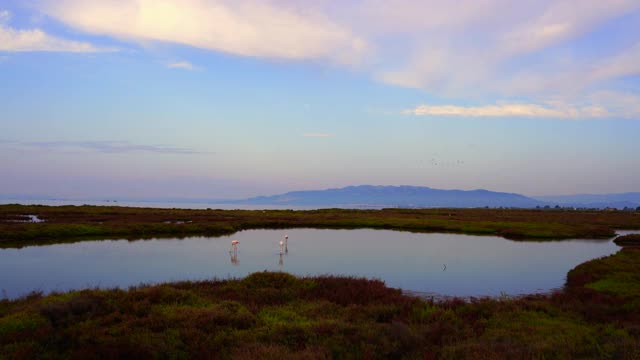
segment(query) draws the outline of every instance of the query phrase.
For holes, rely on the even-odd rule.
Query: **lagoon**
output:
[[[580,263],[617,252],[619,248],[610,240],[572,240],[537,242],[514,241],[492,236],[476,236],[456,234],[416,233],[385,230],[369,230],[290,229],[286,230],[247,230],[228,236],[154,239],[148,240],[101,240],[0,250],[0,288],[4,297],[13,298],[35,291],[47,292],[97,287],[108,288],[173,281],[236,278],[258,271],[283,271],[302,276],[329,274],[383,279],[389,286],[426,296],[490,296],[544,293],[563,286],[568,271]],[[286,248],[280,255],[279,242],[286,235],[290,236]],[[230,243],[235,239],[240,241],[235,258]]]

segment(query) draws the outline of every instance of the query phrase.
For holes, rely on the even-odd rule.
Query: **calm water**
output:
[[[341,205],[321,206],[272,205],[233,204],[198,202],[171,202],[127,201],[73,200],[33,200],[11,199],[0,199],[0,204],[44,205],[53,206],[60,206],[69,205],[80,206],[84,205],[105,206],[118,206],[152,208],[168,208],[191,209],[208,209],[206,208],[232,210],[236,209],[245,210],[266,210],[270,209],[277,210],[289,209],[296,210],[312,210],[331,207],[336,208],[361,209],[377,209],[384,208],[380,206]]]
[[[457,296],[474,296],[544,292],[563,286],[567,272],[577,265],[591,259],[615,253],[619,248],[609,240],[572,240],[552,242],[516,242],[497,237],[472,236],[453,234],[425,234],[380,230],[334,230],[296,229],[292,230],[255,230],[243,231],[228,237],[175,239],[96,241],[0,250],[0,289],[4,289],[4,296],[16,297],[34,290],[50,291],[95,287],[124,287],[146,283],[217,278],[242,277],[252,272],[266,270],[276,271],[280,270],[300,275],[334,274],[372,277],[382,279],[390,286],[423,293]],[[289,235],[287,250],[281,257],[278,244],[285,234]],[[239,240],[237,258],[233,258],[230,242],[234,239]]]

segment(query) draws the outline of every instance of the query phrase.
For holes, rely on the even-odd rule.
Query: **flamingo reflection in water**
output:
[[[279,266],[279,270],[282,271],[283,263],[283,250],[284,242],[281,240],[280,239],[279,246],[279,260],[278,264]]]
[[[288,237],[289,239],[288,235],[285,234],[284,241],[284,245],[285,253],[288,253]]]
[[[234,265],[238,265],[239,263],[238,256],[237,247],[240,242],[237,240],[233,240],[231,243],[232,248],[230,251],[231,259],[231,263]]]
[[[288,254],[288,235],[285,234],[284,239],[284,241],[282,240],[279,241],[279,260],[278,264],[279,266],[279,270],[282,271],[283,265],[283,253]]]

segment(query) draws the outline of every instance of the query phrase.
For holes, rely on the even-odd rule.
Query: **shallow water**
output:
[[[22,219],[18,220],[8,220],[8,222],[31,223],[40,223],[45,221],[42,219],[40,219],[38,215],[21,215],[19,217]]]
[[[390,286],[420,293],[453,296],[515,295],[548,291],[563,286],[568,271],[582,262],[617,252],[619,248],[610,240],[570,240],[547,242],[515,242],[498,237],[451,234],[428,234],[366,229],[350,230],[293,229],[289,230],[250,230],[223,237],[196,237],[184,239],[160,239],[135,241],[119,240],[94,241],[0,250],[0,287],[5,297],[13,298],[35,290],[47,292],[92,287],[125,287],[145,283],[218,278],[241,277],[258,270],[283,271],[299,275],[336,274],[382,279]],[[232,239],[239,240],[236,259],[230,250]],[[288,235],[287,247],[280,256],[279,241]]]
[[[204,209],[210,208],[212,209],[237,210],[284,210],[288,209],[297,210],[313,210],[327,208],[328,206],[278,205],[280,204],[264,204],[260,205],[252,204],[237,204],[206,202],[179,202],[147,201],[124,201],[102,200],[34,200],[12,199],[0,199],[0,205],[5,204],[37,205],[58,206],[64,206],[68,205],[79,206],[87,205],[98,206],[112,206],[131,207],[154,208]],[[332,205],[331,208],[364,209],[379,209],[391,206],[359,205]]]

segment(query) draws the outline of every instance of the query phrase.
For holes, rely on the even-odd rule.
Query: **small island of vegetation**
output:
[[[623,235],[616,238],[614,241],[617,245],[624,246],[640,246],[640,234],[626,234],[628,235]]]

